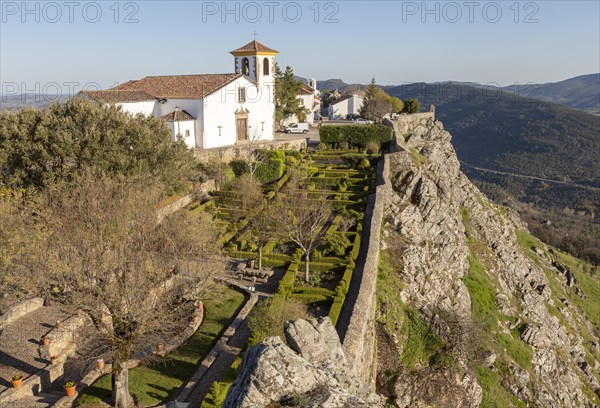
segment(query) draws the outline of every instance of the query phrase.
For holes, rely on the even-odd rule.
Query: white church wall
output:
[[[140,113],[144,114],[144,115],[148,116],[152,114],[154,109],[155,101],[147,101],[143,102],[121,103],[117,104],[125,111],[135,116]]]
[[[258,92],[254,83],[242,77],[224,87],[206,98],[203,135],[203,148],[211,148],[232,145],[237,142],[237,127],[235,112],[243,109],[248,111],[248,138],[256,137],[261,140],[273,140],[273,125],[274,105],[265,85],[264,91]],[[246,89],[246,101],[242,103],[238,102],[238,90],[241,86]]]
[[[194,129],[194,142],[190,144],[187,140],[186,143],[192,147],[202,147],[202,129],[203,107],[204,103],[202,99],[168,99],[163,103],[156,103],[154,111],[154,116],[159,117],[165,115],[174,111],[178,107],[182,110],[186,111],[196,119]]]
[[[184,121],[180,122],[169,122],[172,131],[175,139],[180,134],[183,140],[189,148],[196,148],[196,139],[195,134],[196,130],[195,121]]]

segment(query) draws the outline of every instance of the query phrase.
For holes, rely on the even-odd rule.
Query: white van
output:
[[[309,129],[309,127],[308,123],[293,123],[286,127],[284,131],[286,133],[307,133]]]

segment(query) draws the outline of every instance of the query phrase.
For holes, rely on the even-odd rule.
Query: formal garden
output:
[[[309,314],[315,316],[329,316],[336,325],[344,304],[355,269],[360,249],[364,215],[368,196],[374,192],[377,164],[381,156],[380,149],[391,141],[391,129],[376,125],[363,127],[347,126],[330,126],[322,128],[319,148],[313,151],[270,151],[262,153],[270,168],[271,180],[262,180],[262,203],[245,209],[244,194],[248,194],[244,187],[235,185],[235,177],[243,177],[244,166],[233,162],[229,176],[232,188],[226,188],[216,193],[214,199],[192,208],[193,213],[208,212],[217,219],[223,232],[223,243],[229,256],[247,263],[256,268],[275,268],[284,272],[276,287],[273,297],[257,308],[261,316],[257,320],[263,325],[252,334],[249,341],[250,345],[269,335],[281,334],[281,330],[273,329],[274,333],[269,333],[269,324],[282,325],[276,319],[283,314],[282,310],[296,308],[299,302],[305,305]],[[315,228],[316,243],[309,253],[310,263],[306,266],[307,252],[289,237],[298,231],[293,228],[287,228],[281,223],[299,221],[300,227],[320,218],[314,214],[324,209],[322,203],[326,203],[327,214]],[[235,377],[240,357],[221,381],[214,384],[202,404],[203,408],[219,407]],[[282,217],[283,212],[292,212],[291,218]],[[277,314],[271,321],[262,315]],[[314,217],[306,217],[307,206]],[[254,232],[257,228],[264,233],[262,237]]]

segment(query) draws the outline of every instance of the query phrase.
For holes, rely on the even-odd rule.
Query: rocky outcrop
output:
[[[294,401],[305,407],[374,407],[383,406],[378,395],[371,393],[369,386],[354,379],[346,373],[347,363],[338,335],[330,319],[327,317],[323,319],[298,320],[286,323],[285,332],[289,347],[278,337],[268,338],[259,344],[248,349],[239,368],[237,378],[229,390],[223,408],[263,408],[275,403]]]
[[[395,129],[400,151],[387,156],[394,193],[384,219],[384,248],[400,237],[405,244],[401,256],[403,268],[399,273],[403,286],[400,297],[404,303],[416,307],[444,341],[455,338],[449,351],[454,361],[450,372],[445,366],[435,369],[427,365],[411,372],[400,372],[389,387],[398,407],[453,406],[479,406],[482,399],[482,389],[476,380],[475,366],[488,367],[512,396],[537,406],[550,407],[593,406],[588,392],[599,387],[595,376],[586,374],[585,351],[582,337],[575,331],[568,332],[558,317],[548,311],[554,305],[549,280],[541,267],[552,268],[551,260],[534,260],[524,252],[517,239],[517,231],[528,231],[526,226],[512,210],[492,204],[461,172],[459,162],[450,142],[451,137],[439,121],[425,119],[409,130],[404,122],[390,121]],[[472,296],[465,283],[471,270],[469,260],[481,263],[482,277],[492,287],[493,305],[477,305],[481,300]],[[472,328],[467,327],[480,318],[471,312],[481,306],[489,309],[490,321],[485,334],[474,340]],[[564,276],[565,286],[576,286],[573,276],[562,267],[556,273]],[[571,310],[579,321],[587,321],[577,310]],[[519,356],[509,347],[518,347],[524,354]],[[486,353],[484,357],[473,355],[474,350]],[[542,248],[537,251],[544,256],[549,250]],[[454,316],[451,323],[445,316]]]

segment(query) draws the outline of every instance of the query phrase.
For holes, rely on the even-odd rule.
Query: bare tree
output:
[[[312,253],[320,243],[325,231],[324,227],[331,215],[331,208],[324,195],[319,199],[311,199],[307,190],[301,189],[296,181],[293,180],[289,182],[284,195],[277,202],[277,208],[274,212],[274,219],[279,230],[284,232],[286,237],[299,246],[305,254],[305,281],[308,282],[310,275],[310,258]]]
[[[260,132],[256,129],[252,129],[249,136],[245,156],[246,161],[249,175],[250,174],[250,178],[254,178],[255,173],[258,168],[261,164],[265,158],[264,152],[259,149],[260,136]]]
[[[231,185],[231,191],[226,200],[228,206],[231,210],[231,214],[234,222],[239,223],[243,220],[247,220],[247,224],[244,233],[250,242],[256,245],[259,251],[258,268],[262,269],[262,254],[263,248],[271,239],[276,239],[277,233],[276,226],[273,220],[273,206],[265,201],[262,190],[262,184],[248,174],[245,174],[234,180]]]
[[[30,282],[35,282],[41,292],[47,289],[49,284],[63,288],[65,302],[88,313],[96,331],[96,341],[103,344],[112,361],[112,398],[114,407],[123,408],[132,406],[133,402],[128,390],[128,360],[133,355],[149,354],[157,340],[170,338],[190,322],[195,301],[208,295],[216,275],[224,271],[224,263],[216,231],[206,217],[193,219],[185,212],[175,213],[158,221],[156,205],[160,196],[161,187],[152,181],[117,181],[87,174],[74,186],[62,185],[49,188],[32,205],[35,224],[28,233],[34,237],[22,253],[29,255],[11,266]]]

